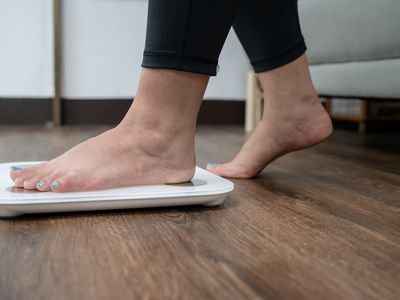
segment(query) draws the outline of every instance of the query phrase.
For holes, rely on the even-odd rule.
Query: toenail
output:
[[[23,169],[23,168],[16,166],[11,166],[13,167],[9,167],[14,171],[18,171]]]
[[[43,187],[44,183],[43,181],[39,181],[37,184],[38,189],[39,188]]]
[[[54,180],[51,184],[51,188],[54,190],[58,189],[59,186],[57,182],[55,181]]]
[[[208,163],[206,167],[207,168],[212,168],[216,166],[216,164],[214,163]]]
[[[27,179],[29,180],[26,180],[25,179],[24,184],[28,184],[32,183],[32,179]]]

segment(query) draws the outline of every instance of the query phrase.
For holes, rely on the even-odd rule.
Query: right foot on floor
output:
[[[332,131],[332,125],[331,120],[322,105],[316,94],[310,96],[306,96],[296,101],[297,105],[288,106],[278,101],[276,105],[271,105],[267,108],[264,116],[260,123],[251,135],[235,158],[230,162],[222,164],[210,164],[206,167],[209,171],[224,177],[239,178],[250,178],[255,176],[265,168],[270,163],[277,158],[287,153],[307,148],[319,143],[328,137]]]

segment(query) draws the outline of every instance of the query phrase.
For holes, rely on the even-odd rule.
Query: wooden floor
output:
[[[26,216],[12,220],[0,219],[0,299],[288,299],[400,299],[400,134],[360,135],[356,133],[336,131],[329,140],[312,149],[291,154],[273,163],[259,177],[252,180],[234,180],[236,187],[224,206],[216,208],[188,207],[123,211]],[[79,142],[102,131],[106,127],[81,127],[58,129],[48,129],[37,127],[0,127],[0,161],[47,160]],[[199,165],[229,160],[239,148],[245,137],[240,127],[204,126],[198,129],[197,148]]]

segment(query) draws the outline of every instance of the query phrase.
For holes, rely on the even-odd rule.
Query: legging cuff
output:
[[[148,52],[144,52],[142,64],[141,66],[146,68],[172,69],[176,70],[209,75],[214,76],[217,74],[218,62],[213,60],[197,57],[182,56],[173,54],[160,53]]]
[[[255,73],[265,72],[279,67],[287,64],[291,62],[302,55],[307,49],[303,38],[301,41],[296,44],[296,45],[285,52],[278,54],[268,58],[251,62]]]

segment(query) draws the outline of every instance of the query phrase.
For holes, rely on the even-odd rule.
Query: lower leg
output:
[[[197,114],[210,76],[170,70],[152,69],[143,69],[138,90],[131,108],[118,126],[96,137],[81,143],[62,155],[46,163],[19,171],[11,171],[11,176],[17,186],[32,189],[61,191],[92,190],[139,184],[154,184],[182,182],[190,180],[194,173],[195,167],[194,138]]]
[[[254,176],[267,166],[270,162],[286,153],[310,147],[320,142],[330,135],[332,130],[331,120],[321,104],[312,84],[306,56],[302,54],[300,58],[282,67],[267,72],[259,73],[258,77],[262,86],[265,100],[263,117],[260,123],[248,139],[236,157],[229,163],[210,166],[209,170],[222,176],[240,178],[249,178]]]

